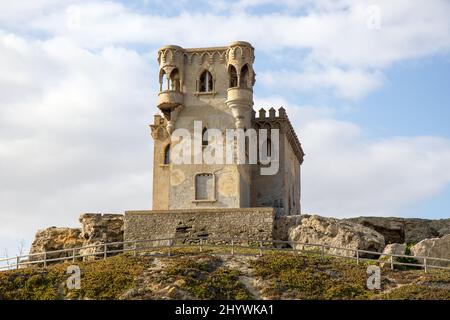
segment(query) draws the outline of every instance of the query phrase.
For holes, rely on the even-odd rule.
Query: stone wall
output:
[[[273,236],[275,212],[273,208],[227,208],[221,209],[180,210],[156,211],[129,211],[125,212],[125,222],[124,220],[125,232],[124,237],[126,241],[180,237],[208,237],[212,238],[217,237],[250,238],[256,239],[271,240]]]

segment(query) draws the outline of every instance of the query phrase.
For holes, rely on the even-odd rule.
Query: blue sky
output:
[[[256,49],[255,108],[285,106],[307,154],[302,171],[302,204],[304,212],[340,217],[367,215],[410,216],[428,218],[446,218],[450,216],[450,91],[450,22],[448,18],[450,3],[444,0],[420,1],[289,0],[191,1],[168,1],[156,0],[114,1],[44,0],[12,2],[0,0],[0,182],[0,249],[5,248],[12,254],[22,238],[29,245],[36,230],[50,226],[76,226],[78,217],[83,212],[122,212],[129,209],[146,209],[151,207],[152,142],[147,127],[156,111],[157,71],[156,53],[159,47],[169,43],[186,47],[219,46],[238,40],[250,41]]]

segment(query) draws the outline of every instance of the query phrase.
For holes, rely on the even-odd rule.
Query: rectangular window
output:
[[[197,174],[195,177],[195,200],[213,200],[215,199],[214,194],[214,178],[213,174],[207,173],[203,173],[201,174]]]

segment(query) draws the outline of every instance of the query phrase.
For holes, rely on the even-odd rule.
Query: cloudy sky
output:
[[[303,212],[334,216],[380,215],[442,218],[450,216],[450,21],[450,2],[443,0],[387,0],[383,1],[319,0],[166,1],[162,0],[111,1],[49,0],[0,0],[0,248],[13,255],[21,238],[29,245],[37,229],[52,226],[76,226],[79,214],[85,212],[122,212],[128,209],[146,209],[151,207],[152,165],[152,143],[148,126],[156,112],[157,74],[156,51],[163,44],[177,44],[185,47],[222,46],[236,40],[250,41],[256,49],[255,67],[257,74],[255,93],[256,108],[285,106],[306,152],[302,180]]]

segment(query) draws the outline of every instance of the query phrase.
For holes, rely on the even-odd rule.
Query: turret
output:
[[[178,46],[171,45],[161,48],[158,52],[158,61],[160,66],[159,70],[159,91],[157,103],[157,107],[161,110],[168,122],[167,127],[170,134],[173,130],[174,124],[179,113],[183,106],[184,98],[183,90],[184,80],[184,49]]]
[[[227,54],[227,67],[229,79],[229,87],[227,91],[227,98],[226,103],[232,112],[235,119],[235,124],[236,128],[249,128],[251,124],[253,101],[253,86],[255,82],[255,74],[253,70],[254,54],[254,49],[249,42],[238,41],[233,43],[228,47]]]

